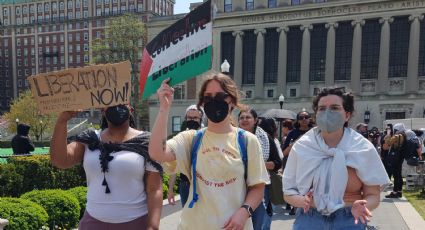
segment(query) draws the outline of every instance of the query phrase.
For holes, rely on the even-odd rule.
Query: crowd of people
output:
[[[170,174],[168,198],[169,204],[175,204],[174,186],[179,175],[179,192],[183,209],[177,229],[190,229],[269,230],[273,214],[278,205],[285,204],[291,215],[295,215],[294,229],[314,229],[318,226],[328,229],[365,229],[374,209],[378,207],[380,200],[380,192],[391,183],[389,178],[394,177],[394,190],[386,197],[395,198],[402,196],[402,183],[401,172],[403,160],[413,167],[423,156],[424,133],[419,130],[408,130],[401,124],[390,125],[381,132],[375,128],[368,130],[367,124],[358,124],[355,131],[347,126],[355,109],[353,95],[339,88],[324,88],[313,98],[311,114],[307,110],[299,111],[295,120],[287,119],[277,123],[274,118],[258,116],[254,108],[241,104],[241,95],[234,81],[225,74],[213,73],[203,81],[196,105],[188,106],[180,133],[167,140],[167,128],[174,90],[165,79],[158,90],[159,110],[151,133],[134,129],[133,110],[129,105],[112,106],[102,110],[103,118],[102,131],[89,130],[81,133],[74,142],[67,144],[66,123],[77,112],[64,112],[60,114],[55,127],[51,143],[51,159],[53,164],[64,169],[82,162],[86,172],[88,189],[86,210],[78,229],[158,229],[162,204],[162,190],[161,173]],[[237,114],[237,119],[233,119],[232,114]]]

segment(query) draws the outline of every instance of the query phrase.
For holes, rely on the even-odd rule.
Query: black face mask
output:
[[[105,112],[105,116],[107,120],[111,123],[116,126],[120,126],[121,125],[129,119],[130,113],[128,107],[124,105],[119,105],[117,106],[109,107]]]
[[[223,100],[218,100],[220,101],[214,100],[204,104],[204,110],[206,115],[208,119],[215,123],[219,123],[223,121],[227,116],[229,112],[229,107],[228,103]]]
[[[191,130],[196,130],[200,128],[200,123],[196,121],[192,120],[188,120],[187,122],[186,120],[186,127]]]

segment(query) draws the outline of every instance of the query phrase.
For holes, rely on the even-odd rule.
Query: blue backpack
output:
[[[202,139],[205,133],[206,128],[204,128],[200,130],[197,130],[192,142],[191,156],[192,176],[193,198],[189,205],[189,208],[192,208],[197,201],[198,199],[198,195],[196,191],[196,172],[197,154],[199,149],[201,145]],[[245,134],[245,130],[238,128],[238,145],[243,163],[244,165],[244,178],[246,182],[247,176],[247,165],[248,161],[247,146],[248,140],[247,142],[247,137]]]

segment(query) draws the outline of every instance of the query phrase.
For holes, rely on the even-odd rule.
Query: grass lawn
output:
[[[405,196],[408,200],[418,212],[422,217],[425,221],[425,193],[421,193],[421,190],[408,191],[404,190],[403,192],[403,196]]]

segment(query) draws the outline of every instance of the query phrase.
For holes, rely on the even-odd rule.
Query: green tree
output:
[[[137,127],[149,125],[147,124],[140,124],[141,120],[145,122],[149,120],[147,116],[148,105],[147,101],[139,102],[139,61],[141,57],[141,54],[147,40],[146,25],[134,14],[125,14],[125,15],[111,19],[108,24],[108,26],[105,31],[105,39],[95,39],[91,45],[93,53],[93,61],[95,64],[108,63],[114,63],[122,61],[129,60],[132,68],[131,72],[132,74],[131,78],[132,88],[131,104],[135,107],[135,118]],[[143,115],[143,119],[139,118]]]
[[[8,131],[11,133],[16,133],[17,125],[13,125],[18,121],[20,123],[24,123],[31,126],[30,133],[31,136],[35,137],[37,141],[43,136],[47,133],[51,133],[54,125],[56,115],[52,114],[48,115],[41,115],[38,110],[36,102],[33,97],[30,90],[28,90],[21,93],[18,98],[14,99],[10,107],[10,111],[4,114],[4,118],[9,122]]]

